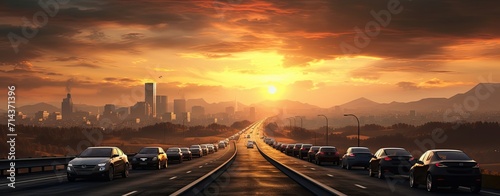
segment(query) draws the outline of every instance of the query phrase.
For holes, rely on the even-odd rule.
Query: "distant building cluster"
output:
[[[94,126],[107,128],[122,127],[134,127],[163,122],[169,122],[186,125],[207,125],[213,123],[225,124],[228,125],[237,120],[255,120],[255,108],[251,107],[244,111],[236,111],[237,105],[224,108],[219,109],[222,111],[226,111],[213,114],[208,114],[205,107],[200,105],[193,105],[188,111],[187,100],[183,98],[173,100],[173,109],[169,110],[168,96],[164,95],[157,95],[155,83],[145,83],[144,89],[145,91],[144,101],[140,101],[129,107],[122,107],[112,104],[105,104],[102,110],[98,111],[96,115],[89,112],[75,110],[71,95],[68,91],[66,98],[63,98],[61,105],[61,112],[56,112],[50,113],[46,111],[39,111],[35,113],[34,118],[28,118],[26,114],[19,112],[17,118],[21,123],[53,126]]]

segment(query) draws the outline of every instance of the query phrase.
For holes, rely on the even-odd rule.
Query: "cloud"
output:
[[[396,85],[399,87],[404,89],[405,90],[417,90],[421,88],[415,83],[411,82],[398,82]]]
[[[77,64],[66,65],[70,67],[75,67],[90,68],[94,69],[101,68],[101,66],[89,63],[75,63]]]

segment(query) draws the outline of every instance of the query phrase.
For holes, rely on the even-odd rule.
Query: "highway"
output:
[[[229,147],[213,154],[199,158],[194,158],[190,161],[185,161],[181,164],[172,161],[165,170],[130,170],[130,177],[125,179],[117,176],[113,181],[109,182],[93,179],[79,179],[75,182],[68,182],[66,179],[66,171],[61,171],[57,173],[51,172],[44,172],[44,174],[32,174],[22,175],[17,178],[16,189],[9,188],[6,184],[0,184],[0,195],[76,195],[167,195],[174,192],[199,178],[215,168],[230,158],[235,151],[234,145],[230,145]]]
[[[167,169],[159,170],[131,170],[129,178],[116,177],[113,181],[107,182],[102,180],[88,179],[79,179],[75,182],[67,182],[65,171],[35,173],[17,176],[16,189],[9,188],[6,183],[0,184],[0,195],[120,195],[124,196],[141,195],[169,195],[186,186],[212,171],[231,158],[238,148],[236,158],[226,171],[206,188],[202,190],[199,195],[314,195],[309,191],[310,187],[303,187],[282,172],[265,159],[256,147],[252,148],[246,147],[248,133],[252,132],[250,140],[255,141],[260,150],[267,156],[279,162],[287,167],[336,191],[346,195],[465,195],[471,195],[467,189],[460,188],[456,191],[448,189],[441,189],[437,192],[431,193],[427,192],[423,186],[417,189],[410,188],[406,176],[387,177],[383,180],[368,176],[367,171],[363,169],[345,170],[327,163],[321,166],[293,157],[285,155],[266,144],[259,137],[263,135],[260,125],[261,121],[247,129],[247,133],[243,133],[237,141],[235,146],[231,140],[229,147],[213,154],[181,163],[169,163]],[[499,191],[483,190],[480,195],[500,196]]]

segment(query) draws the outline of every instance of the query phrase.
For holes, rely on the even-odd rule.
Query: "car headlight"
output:
[[[68,167],[74,166],[70,163],[68,163]]]
[[[107,164],[105,163],[99,163],[98,165],[99,167],[103,167]]]
[[[155,157],[152,157],[154,158],[151,160],[155,161],[159,158]]]

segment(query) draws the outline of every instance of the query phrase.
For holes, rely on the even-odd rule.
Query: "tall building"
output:
[[[150,117],[151,116],[147,115],[151,113],[151,108],[148,103],[144,102],[137,102],[135,105],[130,108],[130,116],[133,118],[137,118],[144,119],[148,117]]]
[[[49,116],[49,113],[46,111],[39,111],[35,113],[35,120],[37,121],[41,121],[39,122],[47,120]]]
[[[205,108],[201,106],[193,106],[191,110],[191,116],[194,120],[195,119],[199,120],[204,118],[205,116]]]
[[[73,110],[73,105],[70,92],[68,93],[66,98],[63,99],[62,103],[61,112],[63,121],[64,120],[68,120],[72,118]]]
[[[186,100],[184,99],[174,99],[174,113],[177,115],[181,115],[181,114],[186,112]]]
[[[114,104],[107,104],[104,106],[104,110],[103,115],[106,116],[110,116],[115,114],[116,112],[116,108]]]
[[[165,113],[167,112],[167,96],[159,95],[157,95],[156,98],[156,112],[157,116],[161,116]]]
[[[149,114],[147,114],[151,117],[155,117],[156,115],[156,84],[154,83],[145,83],[145,102],[148,103],[151,108],[151,110]]]

